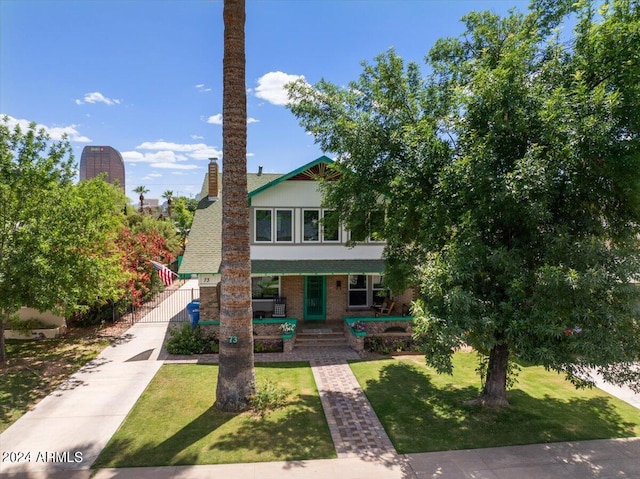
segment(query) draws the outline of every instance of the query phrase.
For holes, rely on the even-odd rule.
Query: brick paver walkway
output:
[[[359,359],[358,354],[348,347],[310,347],[306,348],[297,348],[291,353],[256,353],[255,362],[309,361],[311,367],[337,454],[339,458],[353,457],[392,460],[397,454],[391,442],[364,393],[346,361]],[[217,363],[217,355],[199,356],[198,362]],[[167,362],[196,362],[185,357],[185,359],[168,359]]]
[[[391,442],[346,361],[314,360],[310,362],[337,454],[339,458],[352,457],[379,457],[396,453]]]

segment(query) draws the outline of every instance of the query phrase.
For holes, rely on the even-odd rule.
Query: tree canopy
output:
[[[46,133],[32,124],[25,132],[18,126],[11,130],[6,116],[0,123],[0,221],[0,325],[22,306],[30,306],[42,310],[51,310],[67,315],[88,303],[105,302],[121,293],[120,283],[124,277],[114,245],[114,234],[117,223],[114,199],[116,188],[99,179],[74,185],[75,172],[71,147],[66,140],[52,142]],[[4,360],[4,334],[0,329],[0,357]]]
[[[322,184],[327,207],[336,209],[352,231],[375,231],[386,239],[387,281],[395,289],[417,285],[420,295],[413,308],[417,336],[424,346],[427,362],[442,372],[451,372],[451,352],[467,343],[488,358],[480,403],[506,404],[508,359],[520,359],[562,372],[577,386],[590,385],[589,372],[595,368],[613,383],[629,383],[640,391],[640,372],[632,363],[640,359],[640,326],[638,320],[640,192],[640,10],[637,0],[556,2],[534,1],[526,14],[513,11],[504,18],[488,12],[473,12],[462,18],[466,31],[458,38],[439,39],[426,58],[430,76],[424,78],[417,63],[406,63],[392,50],[377,57],[374,64],[365,64],[361,77],[344,88],[323,80],[312,86],[300,81],[289,86],[290,109],[326,152],[336,153],[340,179]],[[385,221],[370,221],[383,209]],[[561,29],[575,24],[572,32]]]

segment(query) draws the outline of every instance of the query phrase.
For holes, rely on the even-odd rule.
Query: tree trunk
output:
[[[481,405],[497,407],[505,406],[509,406],[506,393],[507,370],[509,353],[508,344],[500,343],[494,346],[490,352],[485,384],[481,395],[472,403]]]
[[[245,0],[224,0],[223,113],[223,139],[222,210],[223,214],[221,279],[219,371],[215,407],[221,410],[231,412],[240,411],[247,408],[255,391],[251,293],[251,277],[248,194],[247,189],[246,152],[247,135],[246,124],[245,44],[244,30],[245,18]]]
[[[9,315],[4,313],[4,310],[0,316],[0,364],[4,364],[7,362],[7,358],[5,338],[4,328],[5,320],[8,320]]]

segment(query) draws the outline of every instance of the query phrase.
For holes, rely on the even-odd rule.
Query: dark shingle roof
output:
[[[384,272],[385,262],[381,259],[361,259],[359,260],[252,260],[251,264],[252,274],[277,275],[312,275],[351,274],[381,274]]]

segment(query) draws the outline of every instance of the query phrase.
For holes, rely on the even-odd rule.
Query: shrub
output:
[[[291,391],[278,385],[272,381],[266,380],[259,384],[254,395],[251,399],[251,409],[254,413],[262,418],[264,418],[269,411],[284,407],[286,406],[288,397],[291,393]]]
[[[166,345],[167,351],[171,354],[185,355],[210,353],[218,351],[218,345],[217,340],[213,337],[205,336],[199,326],[192,329],[190,323],[185,323],[179,328],[169,330],[169,338]]]
[[[283,352],[283,340],[254,340],[254,352],[257,353],[282,352]]]
[[[414,352],[420,350],[419,346],[415,344],[411,337],[401,338],[389,338],[372,336],[372,337],[367,336],[364,340],[364,348],[368,351],[386,355],[399,352]]]

